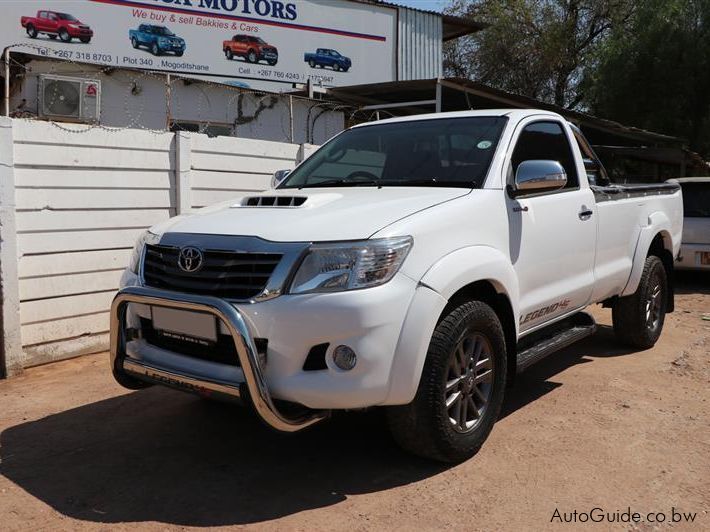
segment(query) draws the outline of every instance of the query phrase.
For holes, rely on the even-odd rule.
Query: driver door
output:
[[[510,233],[510,245],[511,259],[519,281],[520,305],[520,332],[529,330],[586,306],[590,299],[594,282],[594,264],[597,226],[596,206],[592,191],[587,187],[581,187],[579,177],[584,168],[577,168],[577,160],[573,154],[568,127],[563,122],[548,118],[527,120],[519,126],[514,148],[508,164],[508,178],[511,183],[518,165],[525,160],[557,160],[565,170],[567,182],[563,189],[528,194],[507,199]]]

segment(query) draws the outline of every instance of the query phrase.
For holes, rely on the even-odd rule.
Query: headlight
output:
[[[145,231],[137,240],[133,249],[128,267],[133,273],[137,274],[138,272],[140,261],[145,244],[149,244],[153,245],[158,243],[160,239],[160,236],[149,231]]]
[[[319,244],[313,245],[297,271],[290,288],[290,293],[336,292],[377,286],[388,282],[400,268],[413,244],[412,237],[406,236],[354,242],[331,244]]]

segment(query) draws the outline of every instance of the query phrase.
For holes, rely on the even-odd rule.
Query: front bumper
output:
[[[113,371],[151,382],[164,384],[192,391],[221,394],[239,398],[245,388],[259,417],[272,428],[286,433],[302,429],[327,417],[328,413],[321,411],[310,411],[297,416],[286,416],[276,407],[266,382],[254,341],[241,314],[234,306],[219,298],[177,293],[145,287],[134,286],[122,289],[114,299],[111,310],[111,365]],[[207,375],[193,374],[177,369],[175,364],[170,365],[165,358],[130,358],[127,348],[131,343],[135,349],[135,340],[127,341],[126,316],[130,303],[210,313],[215,315],[228,330],[234,342],[240,365],[242,379]],[[148,350],[143,345],[143,355]]]

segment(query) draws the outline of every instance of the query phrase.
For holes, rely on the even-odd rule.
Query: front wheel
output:
[[[256,54],[253,50],[251,50],[248,52],[247,59],[249,63],[256,63],[258,60],[258,58]]]
[[[160,49],[158,45],[154,42],[151,46],[151,53],[156,56],[160,54]]]
[[[472,301],[463,304],[449,312],[435,329],[429,347],[418,390],[412,403],[402,406],[388,407],[387,419],[394,438],[401,447],[413,454],[449,463],[459,462],[473,456],[487,438],[499,414],[505,392],[507,365],[506,348],[502,326],[497,316],[490,306],[480,301]]]
[[[61,41],[66,43],[71,42],[72,38],[69,33],[66,29],[61,29],[59,33],[59,37]]]
[[[338,63],[334,63],[333,67],[333,71],[334,70],[337,72],[341,70],[340,65]]]
[[[268,65],[273,66],[275,66],[276,65],[278,61],[273,59],[267,61]]]
[[[86,44],[90,43],[91,38],[89,37],[80,37],[79,39],[82,43]]]
[[[619,299],[613,307],[612,312],[613,327],[616,336],[623,343],[634,348],[647,349],[653,347],[660,336],[664,323],[668,297],[667,274],[664,264],[658,256],[650,256],[645,259],[644,267],[638,287],[635,293]]]

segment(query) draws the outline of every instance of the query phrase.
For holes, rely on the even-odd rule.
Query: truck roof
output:
[[[481,116],[491,117],[492,116],[506,116],[515,119],[521,119],[530,116],[552,117],[565,120],[562,116],[556,113],[549,111],[537,109],[525,109],[504,108],[500,109],[492,109],[461,111],[438,113],[432,113],[393,118],[359,124],[353,127],[365,127],[380,124],[427,120],[432,120],[446,118],[461,118]]]

